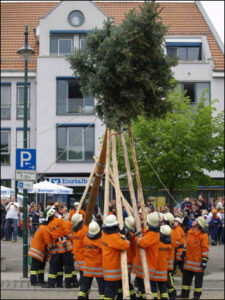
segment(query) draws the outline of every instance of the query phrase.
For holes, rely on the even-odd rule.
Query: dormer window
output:
[[[185,43],[181,42],[167,42],[166,44],[167,54],[172,57],[176,56],[182,61],[198,61],[202,60],[202,44],[200,43],[193,43],[189,42]]]
[[[83,14],[82,12],[78,10],[75,10],[71,12],[70,13],[68,17],[68,20],[71,25],[76,27],[79,26],[83,24],[85,19]]]

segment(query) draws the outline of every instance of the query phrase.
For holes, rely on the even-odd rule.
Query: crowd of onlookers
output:
[[[186,233],[191,227],[192,222],[198,217],[202,216],[207,220],[209,237],[210,235],[211,245],[215,245],[219,242],[224,244],[224,197],[219,197],[218,199],[210,198],[208,202],[201,194],[198,199],[186,197],[181,205],[177,205],[172,213],[183,220],[183,228]],[[10,198],[1,198],[1,239],[16,242],[18,236],[22,237],[23,231],[23,200],[20,207],[16,200],[16,198],[13,194]],[[44,218],[44,212],[41,205],[34,202],[28,204],[27,210],[28,212],[27,224],[29,233],[33,235]],[[146,202],[146,211],[148,214],[154,211],[158,211],[161,215],[170,212],[169,206],[165,205],[159,208],[155,207],[156,200],[148,198]],[[64,219],[68,220],[70,212],[73,208],[68,209],[65,203],[57,203]],[[102,216],[100,208],[96,206],[94,213],[95,220],[101,224],[102,220]],[[116,201],[112,200],[109,209],[109,211],[116,214]],[[123,207],[123,216],[124,218],[128,216],[125,207]],[[48,202],[46,206],[51,206],[53,203]],[[139,210],[141,210],[140,205],[138,202]]]

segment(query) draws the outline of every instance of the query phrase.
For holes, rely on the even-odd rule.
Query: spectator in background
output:
[[[215,208],[215,199],[214,198],[210,198],[209,201],[208,208],[208,212],[212,212],[210,211]]]
[[[184,211],[187,206],[188,208],[192,206],[191,205],[190,198],[188,197],[186,197],[181,205],[181,210]]]
[[[189,216],[190,220],[189,218],[188,226],[188,230],[192,228],[192,226],[191,226],[193,222],[194,220],[195,222],[195,215],[192,213],[190,213]]]
[[[43,211],[40,211],[39,214],[39,224],[42,224],[43,220],[44,222],[45,220]]]
[[[5,222],[6,212],[5,207],[6,209],[6,200],[5,198],[1,198],[1,239],[3,239],[5,235],[4,228]]]
[[[221,211],[221,226],[222,224],[221,229],[222,227],[221,234],[221,240],[224,244],[224,207]]]
[[[11,240],[10,231],[11,233],[11,228],[13,225],[13,238],[12,242],[17,242],[18,228],[18,224],[19,206],[17,202],[16,203],[16,199],[15,195],[13,195],[11,196],[11,200],[9,203],[6,207],[6,215],[5,220],[6,218],[5,225],[5,236],[7,241]]]
[[[209,220],[209,225],[211,240],[211,245],[215,245],[215,246],[217,245],[218,237],[219,227],[222,226],[221,220],[220,219],[218,215],[217,216],[217,211],[218,210],[214,209],[212,211],[212,216],[210,222]]]
[[[36,204],[35,203],[32,207],[32,210],[30,214],[29,213],[29,217],[31,218],[32,225],[31,226],[31,234],[34,235],[39,225],[39,211]]]
[[[67,221],[69,217],[69,213],[67,207],[64,206],[62,209],[62,214],[63,218]]]
[[[155,200],[150,198],[149,196],[146,203],[146,207],[151,211],[149,212],[153,212],[154,210],[154,204]]]

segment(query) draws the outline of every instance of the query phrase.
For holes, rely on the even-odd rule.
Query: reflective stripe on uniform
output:
[[[117,278],[121,278],[121,274],[113,275],[107,275],[103,274],[104,278]],[[118,279],[118,280],[119,280],[120,279]]]
[[[48,274],[48,278],[56,279],[57,275],[55,274]]]
[[[176,289],[172,288],[167,290],[169,291],[167,292],[171,293]]]
[[[135,289],[131,290],[130,289],[130,294],[131,296],[135,294],[135,292],[136,294]]]
[[[161,297],[166,298],[168,298],[168,294],[167,293],[163,293],[162,292]]]
[[[38,274],[43,274],[44,272],[44,270],[40,270],[39,269]]]
[[[159,297],[158,296],[158,294],[157,293],[153,293],[152,291],[152,296],[155,298]]]
[[[202,268],[200,267],[196,267],[185,264],[184,263],[184,268],[195,270],[199,270],[202,271]]]
[[[167,276],[159,276],[151,274],[150,277],[156,279],[167,279]]]
[[[89,267],[85,266],[85,269],[90,270],[102,271],[102,267],[96,268],[98,267]]]
[[[72,275],[76,275],[76,271],[72,271]]]
[[[185,261],[185,263],[190,264],[196,265],[200,266],[201,262]]]
[[[190,290],[191,288],[191,286],[188,286],[182,285],[182,289],[185,290]]]
[[[99,295],[99,299],[104,299],[104,295]]]
[[[202,288],[195,288],[194,291],[197,292],[202,292]]]
[[[37,275],[38,273],[38,271],[30,271],[30,274],[33,275]]]
[[[202,255],[207,255],[208,257],[208,252],[202,252]]]
[[[42,261],[43,261],[44,257],[39,255],[40,254],[35,253],[31,251],[29,251],[30,256],[34,256],[38,258]]]
[[[103,268],[103,272],[108,273],[114,273],[121,272],[121,269],[108,270],[104,269]]]
[[[57,276],[62,275],[63,275],[63,272],[57,272]]]
[[[70,274],[65,274],[65,278],[72,278],[72,273]]]
[[[78,292],[78,296],[85,297],[87,296],[87,293],[80,291]]]
[[[30,248],[30,250],[32,250],[42,255],[44,255],[44,253],[40,251],[35,248]]]
[[[101,272],[89,272],[84,270],[84,275],[93,275],[93,276],[97,275],[101,275],[102,277],[103,273]]]

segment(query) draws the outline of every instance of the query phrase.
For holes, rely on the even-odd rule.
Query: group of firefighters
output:
[[[139,248],[145,249],[152,295],[154,299],[158,299],[158,290],[160,294],[160,299],[189,298],[190,291],[193,277],[195,276],[194,299],[200,299],[202,288],[204,271],[207,265],[209,246],[208,236],[205,230],[206,220],[202,217],[198,217],[193,223],[186,237],[182,227],[182,219],[169,213],[160,216],[159,212],[153,212],[147,215],[148,230],[143,228],[141,232],[137,232],[135,226],[135,219],[131,216],[125,218],[124,229],[120,229],[117,218],[114,214],[110,214],[105,218],[102,226],[93,220],[88,226],[84,224],[85,212],[81,210],[78,214],[75,208],[68,221],[61,216],[57,206],[53,206],[48,209],[46,217],[35,233],[29,249],[28,255],[32,257],[30,276],[31,284],[46,287],[63,287],[63,273],[64,275],[66,288],[79,287],[78,299],[88,299],[93,279],[96,278],[99,294],[99,299],[123,299],[122,282],[122,275],[120,254],[123,249],[127,252],[127,262],[129,278],[130,299],[142,299],[146,298],[140,253]],[[181,295],[177,296],[173,278],[175,268],[178,267],[182,272],[182,286]],[[44,271],[46,262],[50,257],[48,281],[44,283]],[[79,269],[80,277],[78,282],[74,265],[75,260]],[[137,289],[137,293],[132,283],[131,278],[132,271],[135,275],[134,285]],[[142,221],[142,213],[139,217]]]

